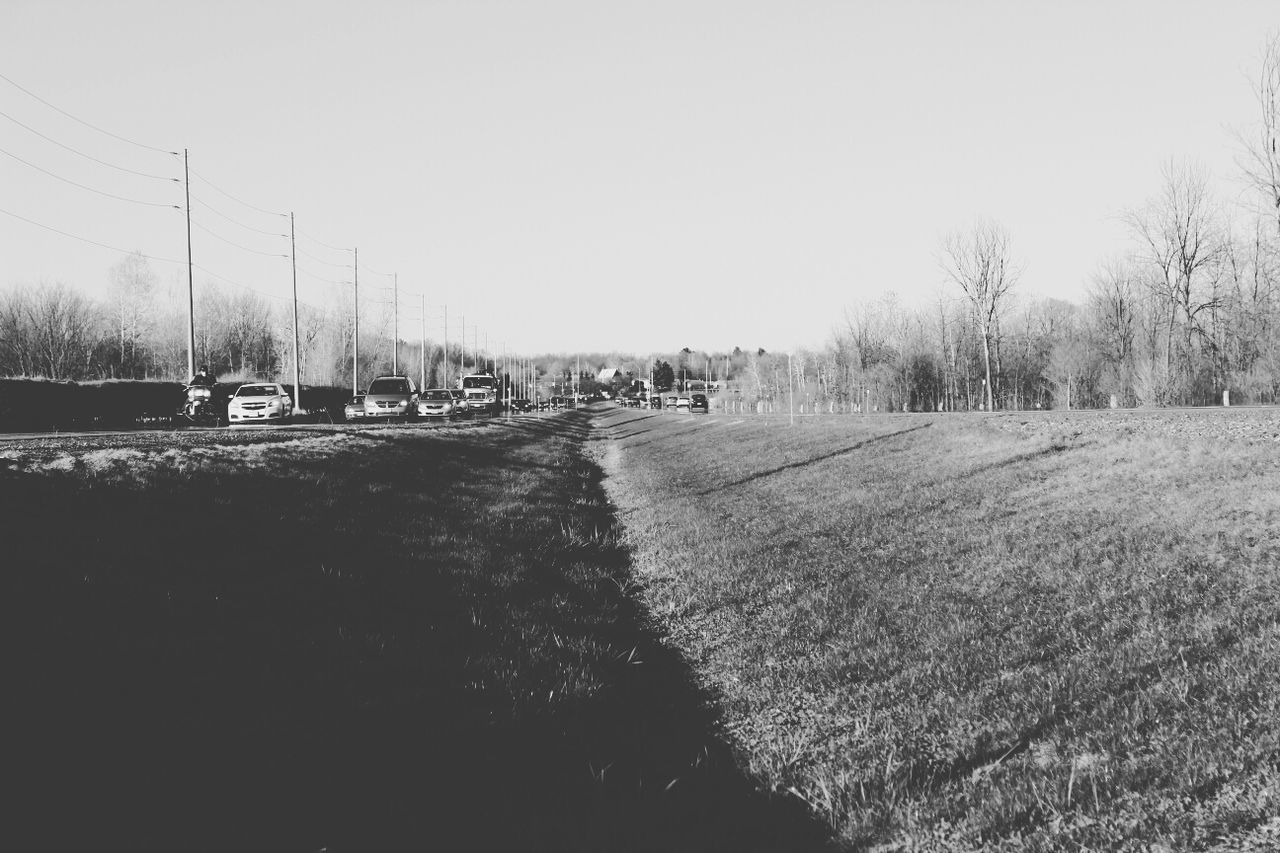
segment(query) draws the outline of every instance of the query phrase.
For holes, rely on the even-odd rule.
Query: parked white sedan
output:
[[[228,419],[230,423],[265,422],[283,422],[289,419],[293,412],[293,402],[282,385],[274,383],[254,383],[240,386],[228,403]]]

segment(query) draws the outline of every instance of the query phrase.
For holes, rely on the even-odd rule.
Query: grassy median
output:
[[[598,449],[648,604],[725,704],[726,724],[740,753],[763,784],[807,802],[842,839],[861,850],[1269,850],[1280,845],[1280,472],[1273,444],[1138,431],[1002,429],[997,418],[942,416],[815,419],[696,417],[617,411],[600,416]]]

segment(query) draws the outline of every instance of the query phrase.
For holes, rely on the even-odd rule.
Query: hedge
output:
[[[184,400],[182,383],[150,380],[108,380],[82,383],[28,378],[0,378],[0,432],[101,429],[121,429],[173,425]],[[350,396],[350,389],[304,385],[302,401],[308,420],[341,420],[344,405]],[[219,383],[214,390],[214,398],[224,404],[240,384]],[[293,385],[285,385],[287,392],[293,397]]]

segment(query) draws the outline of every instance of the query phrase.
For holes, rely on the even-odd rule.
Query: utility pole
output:
[[[353,395],[359,395],[358,343],[359,337],[359,307],[358,284],[358,248],[354,248],[353,253],[354,309],[353,322]]]
[[[392,375],[399,375],[398,370],[398,345],[399,341],[398,334],[398,273],[393,273],[393,366]]]
[[[465,317],[464,313],[461,318],[462,322],[461,347],[460,364],[460,377],[466,374],[465,347],[466,339],[465,330],[466,328]]]
[[[449,368],[448,335],[447,305],[444,305],[443,322],[443,387],[449,388]]]
[[[184,178],[186,201],[188,275],[188,377],[195,377],[194,298],[192,248],[191,239],[191,225],[189,179],[188,150],[184,148]]]
[[[420,391],[425,390],[426,386],[425,375],[427,343],[426,334],[426,310],[425,295],[420,293],[421,348],[420,385]]]
[[[794,427],[794,402],[793,377],[791,353],[789,351],[788,356],[789,402],[790,420],[790,425]]]
[[[294,220],[294,215],[291,210],[290,216],[291,234],[290,232],[291,248],[292,284],[293,305],[292,303],[293,319],[294,377],[294,412],[299,411],[302,407],[301,394],[299,332],[297,292],[296,263],[296,250]]]

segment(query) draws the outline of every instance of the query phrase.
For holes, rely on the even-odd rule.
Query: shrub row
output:
[[[0,431],[76,430],[102,428],[118,429],[171,423],[183,402],[183,383],[167,381],[108,380],[93,382],[77,382],[19,378],[0,378]],[[349,389],[321,386],[303,386],[303,406],[312,418],[341,420],[343,406],[350,395]],[[215,386],[215,398],[224,403],[233,394],[238,384],[224,384]],[[286,390],[296,399],[292,385],[285,385]]]

